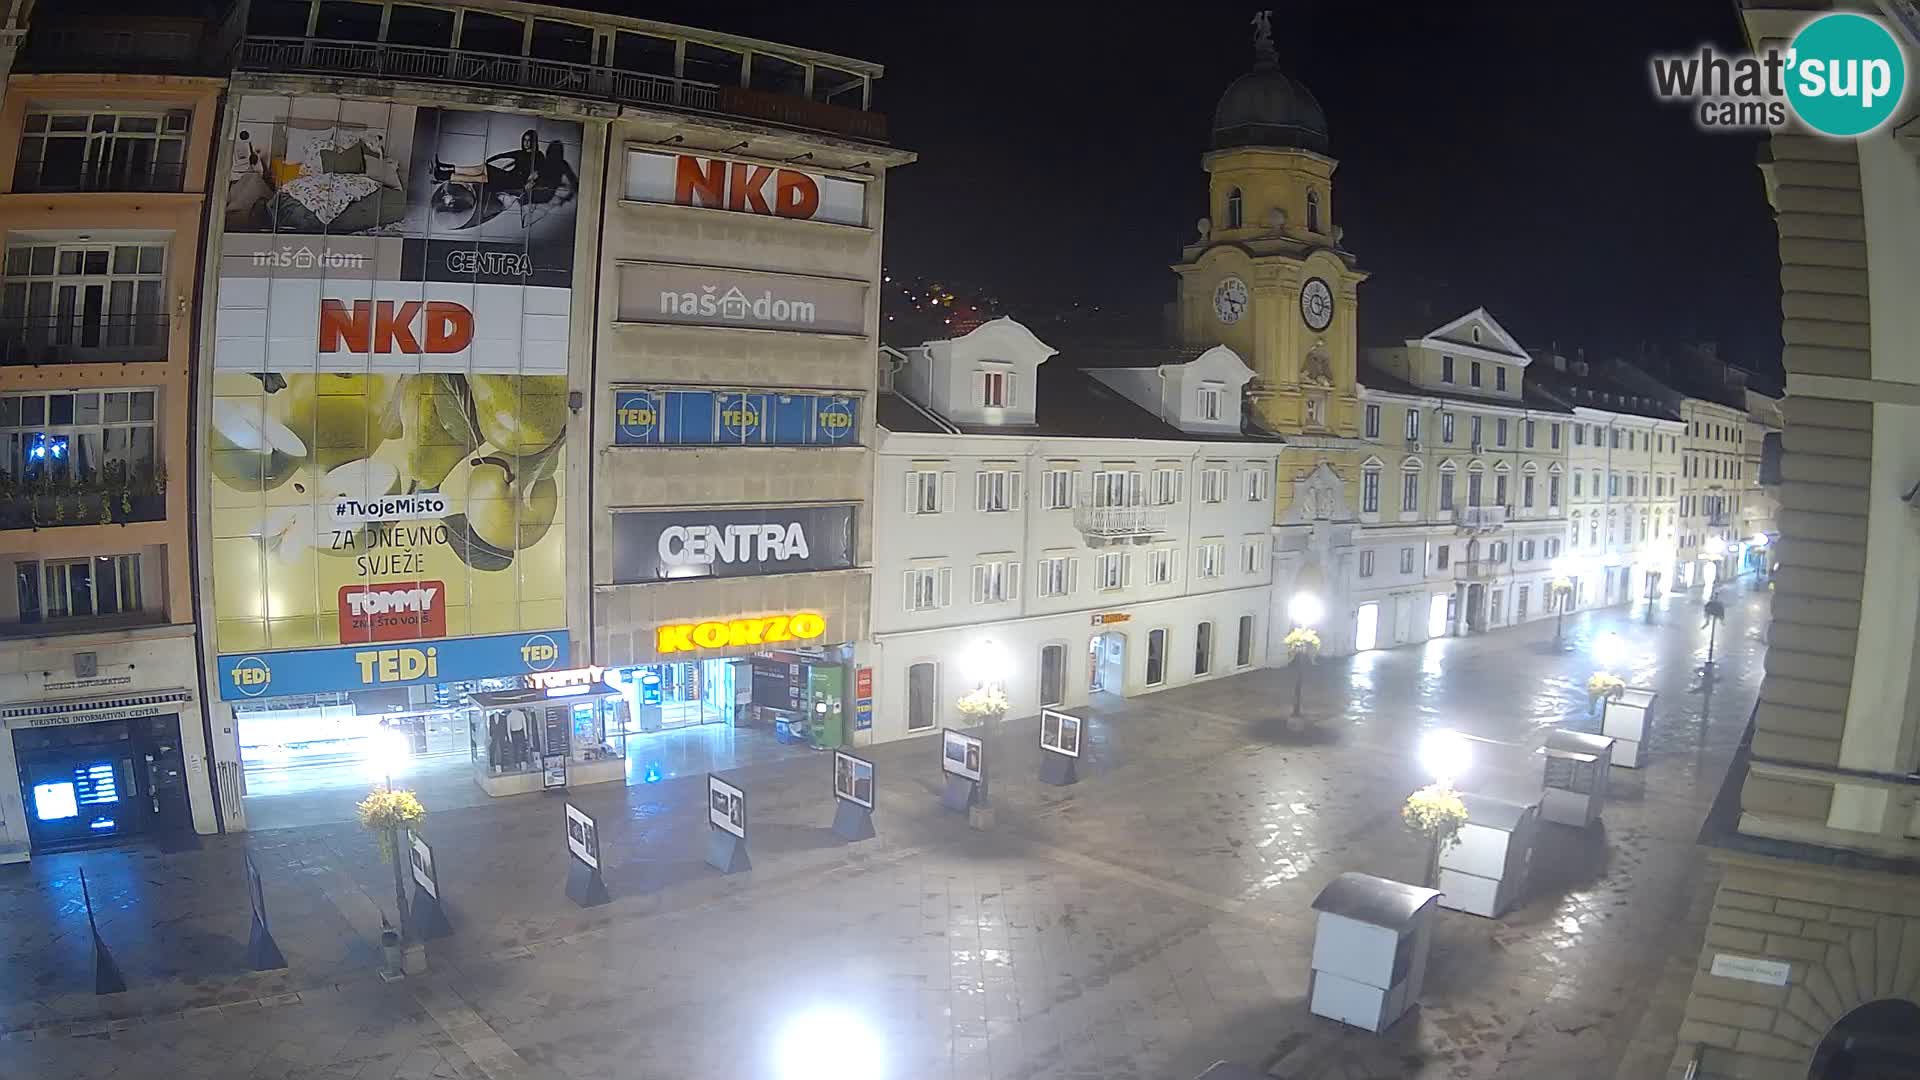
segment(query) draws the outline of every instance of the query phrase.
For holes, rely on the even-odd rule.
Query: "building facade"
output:
[[[1751,727],[1701,835],[1709,856],[1723,868],[1680,1033],[1672,1079],[1909,1076],[1920,1072],[1913,1035],[1920,1015],[1920,810],[1912,777],[1920,770],[1920,712],[1914,708],[1920,596],[1910,585],[1920,561],[1909,494],[1920,435],[1920,314],[1910,300],[1920,283],[1911,254],[1920,247],[1920,167],[1912,143],[1915,115],[1910,104],[1875,134],[1835,140],[1786,129],[1771,135],[1762,168],[1780,233],[1786,384],[1772,615],[1765,674]],[[1749,3],[1741,10],[1750,43],[1783,50],[1812,13],[1802,7]]]
[[[1751,533],[1742,533],[1743,507],[1755,478],[1748,473],[1747,416],[1744,410],[1716,400],[1690,396],[1684,399],[1682,410],[1680,533],[1676,551],[1675,581],[1682,587],[1711,591],[1715,583],[1739,571]]]
[[[6,254],[0,276],[0,538],[18,586],[0,600],[0,773],[19,780],[0,785],[0,862],[99,840],[211,831],[217,825],[209,749],[196,656],[189,515],[195,298],[200,293],[201,234],[224,80],[218,73],[220,25],[196,18],[125,17],[109,28],[83,3],[38,11],[0,102],[0,215]]]
[[[1245,671],[1267,662],[1272,481],[1280,441],[1242,434],[1241,396],[1253,373],[1224,346],[1154,368],[1107,365],[1077,368],[1017,322],[1002,317],[957,338],[892,351],[891,392],[882,395],[875,487],[873,665],[877,741],[970,724],[955,709],[959,697],[984,685],[1005,690],[1013,716],[1145,693]]]
[[[908,158],[884,146],[884,119],[867,110],[877,66],[675,25],[502,1],[442,7],[295,1],[247,5],[221,141],[207,248],[217,265],[204,302],[201,615],[227,829],[344,817],[368,776],[434,782],[444,801],[628,778],[628,743],[685,723],[775,722],[752,698],[751,657],[777,651],[783,715],[842,703],[853,659],[843,647],[864,629],[868,408],[884,169]]]

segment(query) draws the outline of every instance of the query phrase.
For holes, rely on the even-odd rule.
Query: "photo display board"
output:
[[[570,852],[583,863],[594,870],[600,868],[597,826],[593,818],[568,802],[566,809],[568,844]]]
[[[946,772],[976,782],[981,781],[984,745],[982,740],[951,729],[943,729],[942,769]]]
[[[712,825],[738,838],[745,839],[746,827],[746,810],[743,790],[723,780],[716,775],[709,773],[709,820]]]
[[[874,765],[870,762],[837,750],[834,755],[833,789],[836,797],[871,810],[874,805]]]
[[[1082,729],[1082,720],[1072,715],[1049,709],[1043,709],[1040,732],[1040,746],[1044,750],[1074,758],[1080,757]]]

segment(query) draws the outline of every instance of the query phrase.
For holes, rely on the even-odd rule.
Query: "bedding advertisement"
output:
[[[582,134],[579,124],[525,115],[339,99],[256,95],[239,98],[229,153],[216,309],[212,414],[208,422],[216,649],[222,656],[565,630],[565,486],[568,338]]]

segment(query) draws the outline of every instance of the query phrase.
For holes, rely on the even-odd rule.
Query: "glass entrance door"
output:
[[[1058,706],[1064,701],[1064,681],[1066,662],[1066,649],[1064,645],[1051,644],[1043,647],[1041,651],[1040,674],[1040,704],[1044,707]]]

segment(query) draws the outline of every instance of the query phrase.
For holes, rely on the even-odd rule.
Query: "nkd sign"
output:
[[[854,565],[853,506],[835,505],[716,511],[632,511],[613,514],[613,565],[615,583],[628,584],[701,577],[748,576],[848,568]]]
[[[687,154],[673,154],[635,149],[628,152],[626,198],[635,201],[712,208],[775,217],[853,225],[865,225],[865,182],[783,167]]]
[[[619,268],[619,321],[789,330],[852,335],[865,335],[867,282],[656,263],[624,263]]]

